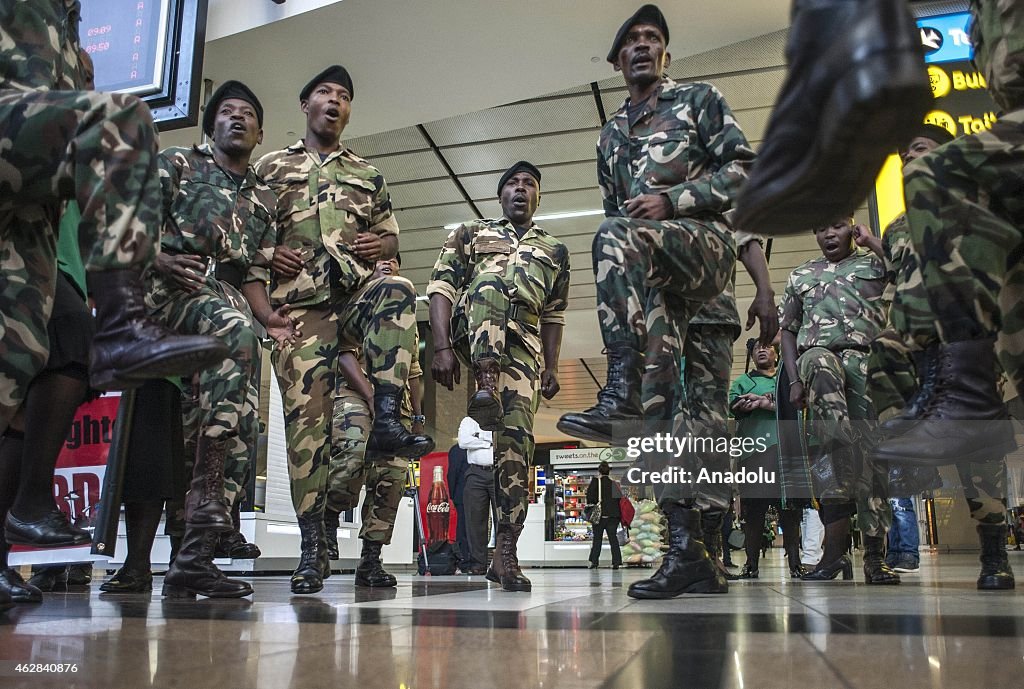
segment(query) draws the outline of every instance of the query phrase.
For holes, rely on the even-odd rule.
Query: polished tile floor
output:
[[[334,575],[318,596],[291,596],[286,577],[255,578],[253,600],[180,602],[153,596],[109,596],[96,591],[49,595],[42,605],[20,606],[0,616],[0,687],[60,688],[307,689],[354,687],[361,689],[583,687],[754,689],[777,687],[1018,689],[1024,685],[1024,591],[982,594],[974,589],[977,566],[974,556],[924,554],[920,573],[905,575],[901,587],[866,587],[858,570],[855,582],[807,583],[789,581],[781,556],[775,553],[762,563],[760,580],[734,583],[727,596],[688,596],[668,601],[634,601],[625,595],[626,586],[650,570],[527,570],[535,586],[531,594],[504,593],[479,577],[399,577],[399,588],[387,591],[356,589],[351,575]],[[17,664],[74,664],[76,672],[25,674]],[[1024,575],[1024,553],[1010,552],[1017,574]]]

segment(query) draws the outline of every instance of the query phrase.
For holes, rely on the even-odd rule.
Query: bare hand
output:
[[[382,241],[380,236],[376,234],[363,232],[357,235],[353,248],[354,253],[360,258],[369,261],[376,261],[382,256]]]
[[[556,370],[550,369],[545,369],[541,374],[541,393],[544,398],[550,400],[559,392],[560,386],[557,378],[557,374]]]
[[[798,381],[790,385],[789,396],[790,401],[797,409],[803,409],[806,405],[805,391],[802,382]]]
[[[301,335],[298,321],[289,315],[292,307],[286,304],[271,313],[268,319],[266,327],[268,334],[274,339],[278,346],[294,343]]]
[[[170,254],[162,252],[157,255],[153,266],[159,273],[173,282],[176,286],[189,293],[195,292],[205,284],[205,274],[207,266],[200,255]]]
[[[670,199],[664,194],[644,194],[625,201],[625,206],[630,218],[653,220],[657,221],[670,219],[674,215]]]
[[[877,253],[881,251],[881,240],[873,234],[868,227],[858,224],[853,226],[853,236],[855,244],[859,247],[866,248]]]
[[[274,254],[272,261],[272,271],[282,277],[288,279],[296,277],[304,267],[305,263],[302,251],[280,245],[275,247]]]
[[[779,330],[778,310],[775,305],[774,294],[763,294],[759,292],[755,296],[748,310],[747,319],[745,327],[748,331],[752,327],[756,319],[760,325],[759,343],[766,346],[770,346]]]
[[[432,376],[435,381],[449,390],[453,390],[455,385],[460,383],[461,379],[461,373],[459,364],[452,349],[448,348],[440,351],[435,351],[431,368]]]

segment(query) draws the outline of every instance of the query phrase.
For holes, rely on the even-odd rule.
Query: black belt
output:
[[[217,280],[231,285],[237,289],[241,289],[245,274],[242,270],[232,263],[217,263],[215,271],[215,276]]]

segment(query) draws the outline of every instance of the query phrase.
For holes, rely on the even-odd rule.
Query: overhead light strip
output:
[[[565,219],[570,218],[603,215],[605,211],[602,209],[592,209],[590,210],[574,211],[533,216],[534,222],[541,222],[549,220]],[[444,226],[444,230],[453,230],[466,223],[452,223]]]

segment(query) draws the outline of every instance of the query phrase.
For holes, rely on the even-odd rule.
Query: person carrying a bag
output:
[[[619,502],[622,492],[620,486],[609,477],[610,467],[607,462],[601,462],[598,468],[599,476],[589,484],[587,491],[587,519],[593,524],[593,541],[590,557],[590,569],[598,568],[602,545],[603,534],[607,533],[612,552],[612,569],[618,569],[622,562],[620,548],[616,533],[621,517]]]

